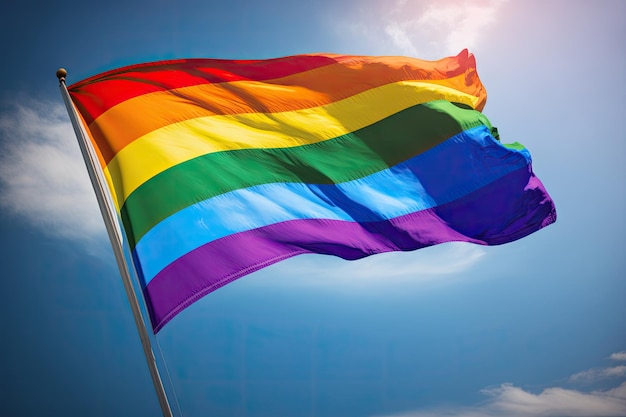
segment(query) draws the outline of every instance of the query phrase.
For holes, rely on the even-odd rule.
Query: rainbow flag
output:
[[[382,57],[311,54],[264,60],[186,59],[135,65],[100,74],[69,86],[69,92],[93,144],[122,224],[142,286],[155,333],[192,302],[242,276],[298,254],[319,253],[354,259],[389,251],[407,251],[454,240],[492,246],[519,239],[555,221],[556,215],[552,200],[532,171],[530,153],[520,144],[503,145],[494,136],[494,128],[481,112],[487,95],[476,71],[474,56],[466,52],[433,62],[403,57]]]

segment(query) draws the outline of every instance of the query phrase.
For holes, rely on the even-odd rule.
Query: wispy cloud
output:
[[[569,382],[594,382],[603,379],[615,377],[622,377],[626,376],[626,366],[616,366],[612,367],[597,369],[592,369],[580,372],[573,375],[569,378]]]
[[[486,1],[455,1],[445,2],[437,1],[430,4],[419,18],[409,27],[417,36],[429,33],[433,37],[433,42],[449,53],[456,53],[465,48],[472,50],[476,49],[487,28],[495,22],[498,10],[505,1],[499,0],[488,0]]]
[[[10,107],[0,115],[0,135],[3,145],[3,151],[0,155],[0,207],[7,212],[19,217],[51,236],[58,236],[81,242],[99,240],[105,236],[103,223],[73,131],[64,108],[61,104],[22,99],[19,104]]]
[[[382,3],[384,8],[374,6],[356,13],[351,28],[357,41],[369,43],[369,51],[381,45],[386,52],[414,56],[427,59],[436,59],[446,55],[454,55],[466,48],[475,51],[482,42],[489,38],[491,28],[496,20],[501,7],[507,0],[399,0]],[[336,22],[344,29],[345,22]],[[386,42],[382,38],[386,38]]]
[[[482,391],[490,397],[484,404],[478,406],[462,407],[451,407],[417,411],[393,415],[393,417],[498,417],[506,416],[523,417],[623,417],[626,413],[626,382],[617,387],[604,391],[593,391],[588,393],[560,388],[548,388],[537,394],[532,393],[510,384],[503,384],[497,388]]]
[[[548,387],[537,393],[533,393],[509,383],[502,384],[495,388],[486,389],[481,392],[489,398],[481,404],[470,406],[451,406],[419,410],[386,416],[387,417],[488,417],[510,416],[521,417],[591,417],[600,416],[609,417],[626,416],[626,381],[613,388],[587,392],[559,387]],[[581,372],[574,375],[570,378],[570,382],[578,382],[582,379],[590,378],[594,381],[611,377],[625,377],[626,366],[608,368]],[[610,356],[618,360],[624,360],[621,351]]]
[[[485,249],[479,246],[465,243],[452,242],[442,245],[423,249],[410,253],[404,253],[394,252],[381,254],[354,261],[347,261],[332,257],[324,257],[324,261],[320,263],[320,255],[303,256],[289,261],[284,267],[297,270],[297,279],[285,279],[283,274],[268,273],[264,279],[254,281],[264,285],[308,285],[317,287],[330,286],[336,290],[346,285],[353,291],[357,282],[359,289],[365,290],[382,286],[388,287],[391,280],[398,282],[422,283],[433,281],[442,282],[438,279],[443,275],[453,274],[467,270],[479,262],[486,253]]]
[[[465,270],[476,263],[485,253],[484,249],[478,246],[464,243],[450,243],[437,248],[422,249],[419,256],[414,256],[404,253],[388,253],[366,258],[353,263],[342,262],[334,274],[345,279],[352,273],[358,272],[358,278],[362,283],[362,279],[379,280],[381,276],[389,277],[408,277],[451,274]]]
[[[404,55],[413,56],[417,56],[418,54],[417,50],[411,39],[411,38],[407,30],[406,24],[403,24],[399,22],[393,21],[388,24],[385,28],[385,32],[391,39],[393,43]]]
[[[569,378],[569,382],[574,383],[584,383],[589,384],[606,379],[615,378],[621,378],[626,377],[626,365],[620,365],[616,366],[601,368],[595,368],[579,372],[573,375]],[[622,351],[620,352],[616,352],[610,355],[609,358],[614,361],[626,361],[626,351]]]
[[[544,390],[539,394],[533,394],[511,385],[503,385],[497,389],[486,391],[487,394],[492,395],[491,408],[500,412],[495,415],[538,416],[623,416],[626,412],[626,382],[618,387],[607,391],[595,391],[587,393],[559,388],[549,388]]]

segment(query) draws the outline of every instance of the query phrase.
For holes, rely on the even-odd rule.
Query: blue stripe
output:
[[[429,150],[393,167],[359,179],[335,185],[329,184],[276,183],[259,185],[226,193],[203,201],[179,211],[158,224],[142,237],[134,251],[145,285],[164,267],[195,248],[225,236],[289,220],[318,218],[362,222],[386,220],[454,201],[513,171],[529,164],[530,156],[526,150],[518,151],[505,148],[491,136],[487,127],[480,126],[460,133]]]

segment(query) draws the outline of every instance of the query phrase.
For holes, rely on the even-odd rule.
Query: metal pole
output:
[[[157,366],[151,343],[150,337],[143,318],[137,296],[134,291],[130,275],[125,262],[122,244],[122,239],[116,227],[116,216],[111,205],[107,199],[102,177],[96,167],[96,161],[94,153],[88,143],[85,132],[74,107],[65,83],[67,72],[64,68],[60,68],[56,73],[59,83],[60,90],[76,135],[85,164],[97,198],[98,203],[113,250],[138,331],[150,373],[161,408],[164,417],[172,417],[172,413],[160,375]]]

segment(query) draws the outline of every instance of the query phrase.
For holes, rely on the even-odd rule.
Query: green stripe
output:
[[[174,166],[149,180],[131,194],[121,210],[121,215],[132,249],[141,237],[156,224],[172,214],[188,206],[229,191],[261,184],[281,182],[297,182],[317,184],[330,184],[348,181],[363,177],[393,166],[433,147],[459,132],[481,125],[490,126],[489,121],[478,111],[457,106],[445,101],[435,101],[411,107],[352,133],[319,143],[289,148],[254,149],[234,150],[208,154]]]
[[[512,142],[514,143],[506,144],[501,144],[506,148],[515,150],[522,151],[526,149],[521,143],[517,142]]]

